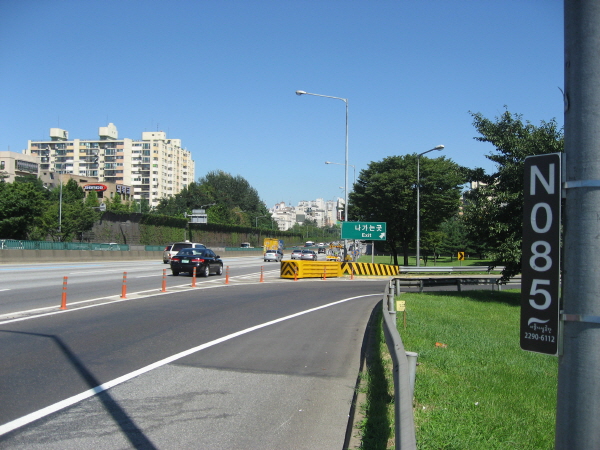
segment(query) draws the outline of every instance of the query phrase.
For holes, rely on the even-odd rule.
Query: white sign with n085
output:
[[[561,154],[547,154],[525,158],[523,231],[521,321],[520,341],[522,349],[535,352],[556,355],[558,350],[560,261],[561,175]]]

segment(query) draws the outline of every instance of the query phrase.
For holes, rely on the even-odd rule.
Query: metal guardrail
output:
[[[384,334],[393,364],[393,373],[395,404],[395,448],[399,450],[416,450],[416,438],[413,411],[413,394],[417,354],[410,352],[406,352],[396,326],[395,295],[395,284],[391,279],[385,286],[383,304]]]
[[[392,279],[395,285],[396,292],[399,293],[402,286],[409,287],[418,287],[421,294],[425,287],[450,286],[456,286],[458,291],[462,291],[462,286],[469,285],[491,285],[492,290],[496,289],[500,291],[503,286],[517,285],[521,285],[521,277],[517,276],[512,278],[506,282],[501,282],[499,275],[466,275],[462,277],[458,276],[434,276],[427,278],[426,276],[420,277],[407,277],[397,276]]]
[[[419,267],[413,266],[399,266],[399,273],[439,273],[474,272],[485,272],[489,273],[491,272],[488,266],[423,266]],[[492,271],[497,272],[503,271],[504,267],[496,267]]]

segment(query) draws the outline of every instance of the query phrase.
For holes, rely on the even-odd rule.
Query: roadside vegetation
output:
[[[492,262],[486,259],[470,258],[460,261],[454,256],[443,255],[436,258],[435,263],[432,257],[426,265],[422,260],[421,262],[421,266],[426,267],[440,267],[448,266],[446,267],[465,266],[465,267],[472,266],[489,266]],[[393,257],[385,255],[383,256],[374,256],[374,263],[379,264],[386,264],[393,265]],[[369,254],[358,258],[357,262],[366,263],[371,263],[372,258]],[[416,256],[409,256],[408,265],[416,266]]]
[[[398,313],[398,326],[406,351],[416,351],[419,355],[413,403],[418,449],[551,449],[554,445],[554,435],[557,381],[557,358],[520,350],[518,337],[520,293],[516,291],[482,291],[402,294],[401,299],[406,302],[407,326],[404,330],[402,314]],[[362,389],[368,399],[362,406],[365,417],[359,426],[363,449],[388,449],[394,446],[393,382],[391,375],[391,364],[381,328],[375,354],[362,381]]]

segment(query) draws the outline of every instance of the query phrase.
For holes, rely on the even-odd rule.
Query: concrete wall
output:
[[[152,252],[146,251],[100,251],[78,250],[33,250],[11,249],[5,249],[0,251],[0,264],[5,263],[16,264],[21,263],[28,264],[54,262],[73,261],[91,262],[98,261],[119,261],[142,260],[153,260],[162,261],[162,251],[156,251]]]
[[[163,261],[163,251],[147,251],[141,250],[119,251],[60,250],[33,250],[11,249],[0,250],[0,264],[27,264],[61,262],[76,262],[125,261],[150,260]],[[262,248],[255,251],[226,251],[216,248],[212,249],[225,260],[228,257],[251,256],[262,256]]]

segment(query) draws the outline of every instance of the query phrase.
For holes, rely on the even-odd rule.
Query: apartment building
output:
[[[134,201],[145,199],[149,201],[150,207],[155,207],[161,198],[175,195],[195,180],[195,169],[194,162],[191,158],[191,152],[181,147],[181,139],[168,139],[164,131],[142,132],[142,140],[135,140],[127,138],[119,139],[117,128],[112,122],[105,127],[99,127],[98,139],[75,139],[69,140],[68,131],[58,128],[50,128],[50,140],[40,141],[29,141],[25,154],[38,157],[40,172],[48,171],[60,174],[71,174],[76,176],[97,178],[98,182],[114,183],[117,187],[122,186]]]
[[[38,160],[36,157],[9,151],[0,151],[0,181],[2,180],[6,182],[11,183],[15,181],[15,177],[31,175],[38,176],[39,168]]]

